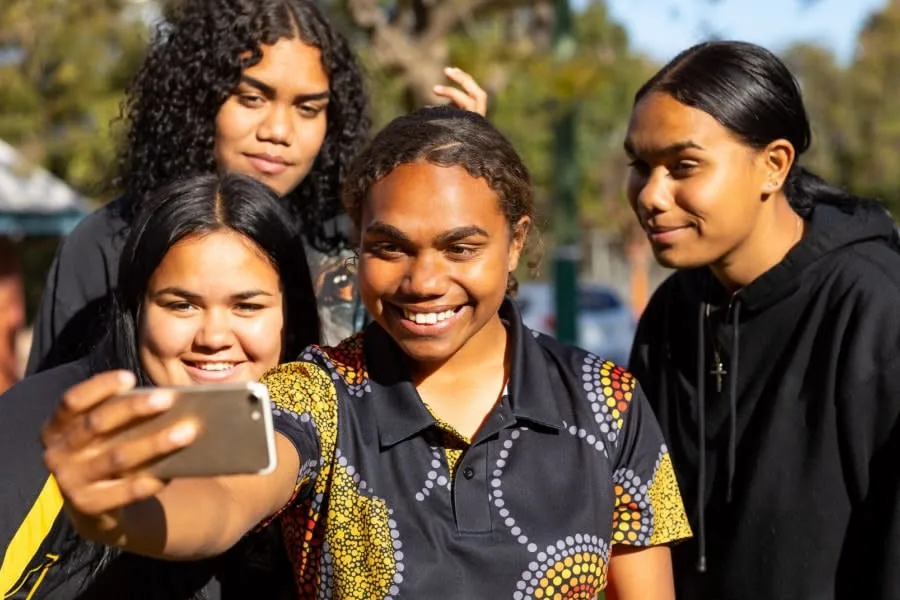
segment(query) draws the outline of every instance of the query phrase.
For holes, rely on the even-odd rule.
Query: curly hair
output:
[[[403,164],[423,162],[441,166],[461,166],[473,177],[484,179],[495,193],[511,230],[522,217],[529,217],[534,224],[535,218],[534,194],[529,170],[508,139],[488,121],[476,113],[450,106],[440,106],[421,109],[395,119],[376,135],[372,142],[357,158],[351,167],[342,189],[342,202],[358,234],[360,228],[363,204],[372,186]],[[511,274],[509,291],[514,292],[517,286],[515,278]],[[537,262],[531,262],[528,266],[534,269]],[[534,229],[529,228],[528,234],[530,239]]]
[[[340,184],[353,158],[367,141],[370,123],[367,112],[367,96],[361,70],[345,38],[326,19],[313,0],[183,0],[157,28],[144,61],[131,82],[120,114],[126,126],[115,185],[124,194],[123,211],[126,221],[132,221],[139,205],[157,188],[185,175],[215,172],[214,146],[216,113],[238,84],[242,70],[258,63],[262,57],[262,46],[274,44],[281,39],[298,39],[320,50],[323,68],[329,79],[331,94],[327,110],[327,134],[312,169],[296,189],[285,197],[293,218],[297,219],[306,242],[315,248],[328,254],[348,245],[346,237],[337,227],[325,226],[342,212],[339,197]]]

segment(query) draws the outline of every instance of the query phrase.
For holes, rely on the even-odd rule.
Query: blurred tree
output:
[[[126,0],[4,0],[0,5],[0,137],[19,148],[26,157],[42,165],[84,193],[94,196],[113,163],[113,142],[108,123],[116,116],[123,91],[146,42],[146,27],[139,17],[139,3]]]
[[[846,114],[852,116],[848,135],[853,137],[853,153],[846,182],[854,191],[879,197],[896,214],[900,214],[900,155],[900,106],[896,102],[900,89],[900,0],[890,0],[884,9],[872,15],[859,35],[856,56],[847,70],[847,86],[848,94]]]
[[[854,130],[855,112],[852,99],[852,74],[837,64],[830,50],[816,45],[805,43],[795,45],[787,49],[782,56],[800,83],[811,124],[813,137],[809,152],[801,159],[804,165],[831,182],[845,187],[853,185],[859,148],[859,138]]]

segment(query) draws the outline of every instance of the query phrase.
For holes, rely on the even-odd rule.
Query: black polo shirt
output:
[[[279,516],[302,598],[593,598],[605,585],[611,543],[645,546],[668,543],[691,535],[670,461],[657,424],[636,382],[625,370],[595,356],[526,329],[511,301],[500,309],[513,345],[511,377],[507,391],[474,439],[468,440],[432,416],[407,375],[401,351],[376,323],[334,348],[311,347],[298,361],[274,369],[264,379],[273,397],[276,429],[293,441],[303,461],[296,496]]]

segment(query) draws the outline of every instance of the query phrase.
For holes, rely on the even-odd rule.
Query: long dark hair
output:
[[[663,92],[685,105],[707,113],[751,147],[760,150],[776,139],[785,139],[793,145],[797,159],[809,148],[812,135],[799,84],[785,64],[771,52],[755,44],[736,41],[715,41],[697,44],[683,51],[662,68],[636,92],[635,104],[650,92]],[[807,213],[817,203],[829,203],[850,211],[857,203],[878,204],[873,200],[858,197],[830,184],[800,165],[795,161],[785,182],[785,193],[791,205],[801,213]]]
[[[262,57],[261,47],[285,39],[298,39],[320,50],[322,65],[330,83],[330,99],[327,110],[327,134],[311,171],[286,198],[307,243],[326,253],[347,245],[344,233],[326,224],[340,214],[339,186],[351,161],[367,140],[369,124],[363,75],[346,40],[324,16],[313,0],[184,0],[157,29],[145,59],[131,82],[121,112],[127,130],[120,153],[116,185],[124,194],[124,218],[130,223],[149,194],[170,181],[193,173],[215,173],[214,147],[216,114],[238,83],[242,70],[258,63]]]
[[[135,218],[120,259],[118,283],[109,320],[107,338],[94,358],[103,362],[103,368],[122,368],[136,372],[144,384],[149,384],[138,357],[138,335],[141,311],[148,282],[170,248],[185,236],[225,230],[231,230],[252,241],[269,260],[279,275],[284,296],[285,318],[282,358],[290,360],[298,356],[303,348],[319,341],[320,324],[312,282],[301,239],[276,193],[264,184],[244,175],[230,174],[209,174],[178,180],[165,186],[150,197]]]

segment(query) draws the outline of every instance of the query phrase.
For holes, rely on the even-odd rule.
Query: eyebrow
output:
[[[167,287],[154,292],[153,297],[165,295],[174,295],[192,301],[197,301],[202,299],[202,295],[177,287]],[[272,293],[258,289],[252,289],[239,292],[231,295],[231,300],[247,300],[255,297],[262,296],[273,297]]]
[[[435,242],[439,245],[448,245],[473,236],[480,236],[489,237],[487,232],[478,226],[470,225],[456,228],[442,233],[436,237]],[[372,234],[384,236],[396,241],[406,243],[411,243],[411,239],[404,233],[400,230],[393,226],[383,222],[377,221],[366,228],[366,235]]]
[[[705,150],[703,147],[692,140],[686,140],[671,144],[662,148],[649,151],[643,153],[664,156],[676,154],[685,150],[695,149],[696,150]],[[632,144],[630,140],[626,139],[624,143],[624,149],[627,154],[634,156],[640,154]]]
[[[269,97],[273,97],[277,95],[274,87],[248,75],[241,75],[241,81],[258,89],[265,95]],[[309,94],[302,94],[295,97],[295,101],[300,102],[304,102],[320,100],[326,100],[330,98],[330,91],[326,91]]]

